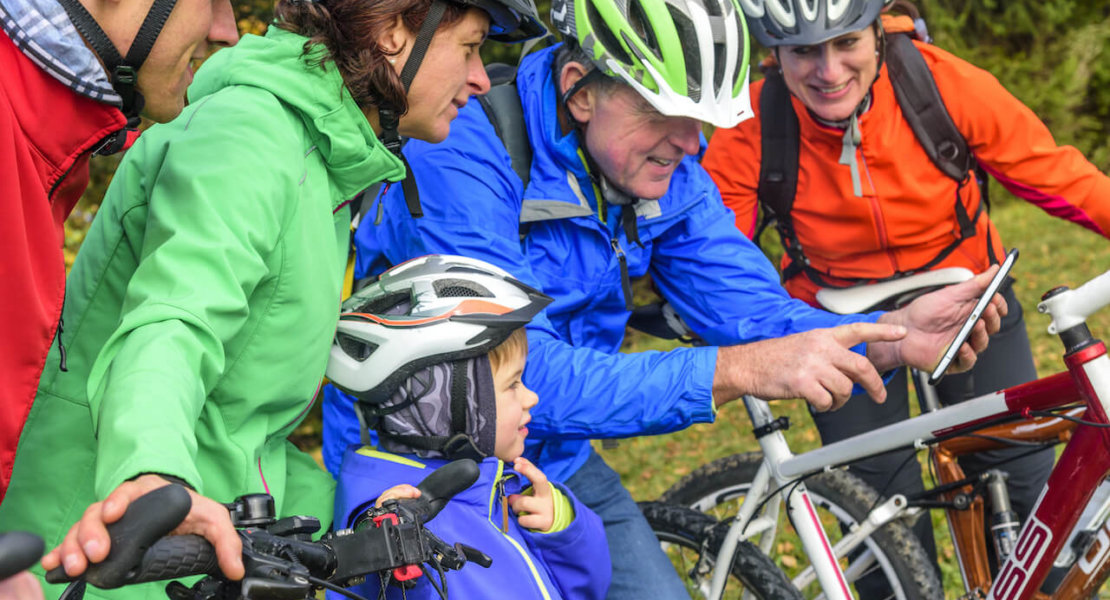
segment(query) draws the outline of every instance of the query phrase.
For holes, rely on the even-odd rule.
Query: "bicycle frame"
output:
[[[952,454],[973,451],[963,436],[1003,421],[1029,419],[1030,413],[1081,404],[1084,420],[1101,425],[1110,424],[1110,359],[1102,342],[1092,338],[1084,323],[1089,316],[1110,302],[1110,270],[1075,290],[1057,289],[1047,294],[1037,309],[1053,318],[1049,333],[1059,334],[1067,349],[1064,358],[1067,371],[931,412],[796,456],[792,454],[766,402],[748,396],[744,400],[764,453],[764,461],[722,545],[716,564],[731,564],[731,555],[738,542],[774,528],[777,521],[777,502],[768,515],[752,518],[768,494],[781,488],[793,523],[813,569],[796,578],[795,585],[805,585],[814,575],[829,599],[849,599],[848,583],[836,560],[896,515],[915,515],[921,508],[907,508],[904,496],[893,496],[833,547],[825,534],[799,477],[909,445],[920,448],[942,440],[952,440],[940,448]],[[1022,527],[1012,553],[989,588],[987,599],[1024,600],[1034,597],[1095,489],[1110,471],[1110,429],[1079,426],[1069,440],[1029,518]],[[1110,528],[1103,528],[1092,546],[1075,564],[1058,589],[1058,595],[1076,589],[1095,589],[1110,572]],[[1046,439],[1060,437],[1068,427],[1049,426],[1054,419],[1031,421]],[[726,569],[715,570],[709,598],[719,598],[724,588]],[[760,546],[767,552],[774,536],[764,536]],[[966,524],[967,532],[981,531],[981,511],[977,530]]]

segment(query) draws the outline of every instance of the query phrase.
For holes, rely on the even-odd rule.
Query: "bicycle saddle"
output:
[[[951,284],[958,283],[971,279],[974,275],[970,270],[962,267],[950,267],[932,271],[928,271],[873,284],[844,288],[823,288],[817,292],[816,299],[821,307],[833,313],[844,314],[893,309],[905,304],[920,295]]]

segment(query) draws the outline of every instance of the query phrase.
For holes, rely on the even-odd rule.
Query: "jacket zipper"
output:
[[[525,549],[509,534],[508,527],[508,509],[507,496],[504,485],[505,480],[513,475],[506,475],[498,478],[497,485],[501,503],[502,523],[500,530],[504,537],[512,546],[516,548],[521,558],[528,567],[529,571],[538,589],[545,600],[552,600],[547,588],[535,565]],[[499,472],[503,474],[503,466],[499,466]]]
[[[508,510],[507,497],[504,486],[504,477],[498,481],[500,499],[501,501],[501,511],[502,521],[501,532],[507,534],[508,532]]]
[[[872,191],[872,196],[869,204],[870,204],[875,222],[880,245],[889,262],[892,272],[896,273],[899,271],[896,258],[891,248],[887,231],[885,227],[885,219],[879,201],[879,195],[872,179],[861,149],[858,149],[860,161],[860,170],[866,174]]]
[[[66,294],[66,290],[64,285],[63,290],[63,299],[62,306],[58,314],[58,323],[55,336],[59,350],[59,370],[62,372],[68,372],[67,365],[66,351],[63,344],[62,337],[64,326],[64,310]],[[48,194],[48,200],[52,201],[52,197],[62,183],[80,159],[81,155],[78,156],[58,179],[51,188]]]
[[[625,309],[631,312],[634,308],[632,291],[626,255],[620,245],[619,241],[616,236],[612,236],[610,242],[619,262],[622,290],[625,302]]]

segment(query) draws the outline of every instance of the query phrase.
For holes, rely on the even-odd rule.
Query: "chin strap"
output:
[[[76,0],[59,0],[74,26],[82,37],[92,48],[107,70],[112,86],[122,98],[122,110],[128,122],[128,129],[135,129],[139,125],[141,112],[144,106],[144,99],[137,87],[137,73],[144,62],[175,5],[176,0],[155,0],[135,37],[125,57],[121,57],[115,46],[89,12]],[[103,154],[118,151],[125,145],[127,134],[125,129],[103,143],[98,153]]]
[[[446,3],[442,1],[435,1],[431,5],[414,42],[412,50],[402,70],[400,77],[406,95],[446,10]],[[389,151],[400,157],[402,142],[398,130],[400,116],[395,107],[388,104],[384,104],[378,107],[380,131],[379,139]],[[411,171],[406,164],[406,182],[411,179]]]

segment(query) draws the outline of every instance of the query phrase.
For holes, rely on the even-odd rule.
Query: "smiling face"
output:
[[[525,345],[518,345],[493,367],[493,376],[497,409],[495,450],[494,455],[503,461],[510,462],[522,455],[524,448],[524,441],[528,434],[527,424],[531,421],[530,409],[538,403],[538,396],[523,384],[522,377],[527,353]]]
[[[217,48],[235,44],[239,38],[230,0],[178,0],[137,74],[137,87],[144,97],[143,116],[158,122],[166,122],[177,116],[184,107],[186,87],[192,82],[194,67]],[[100,21],[113,24],[105,31],[124,57],[149,9],[150,1],[133,6],[130,18]]]
[[[838,121],[849,118],[862,101],[875,79],[878,68],[877,39],[873,26],[862,30],[846,34],[820,44],[808,46],[780,46],[778,56],[786,85],[793,95],[799,98],[807,108],[819,117],[828,121]]]
[[[607,179],[623,191],[636,198],[657,199],[666,193],[673,173],[684,156],[698,153],[702,123],[692,118],[663,116],[631,87],[624,84],[603,87],[598,83],[591,83],[570,99],[567,106],[575,120],[584,124],[585,147]],[[568,89],[585,71],[575,62],[564,67],[563,90]],[[568,70],[573,72],[568,80]]]
[[[409,110],[400,120],[398,130],[402,135],[435,143],[442,141],[448,136],[451,122],[470,96],[487,92],[491,86],[478,51],[489,29],[489,17],[485,12],[471,7],[461,20],[450,25],[441,26],[435,34],[414,78],[407,95]],[[413,44],[410,40],[394,64],[399,72],[403,67]]]

